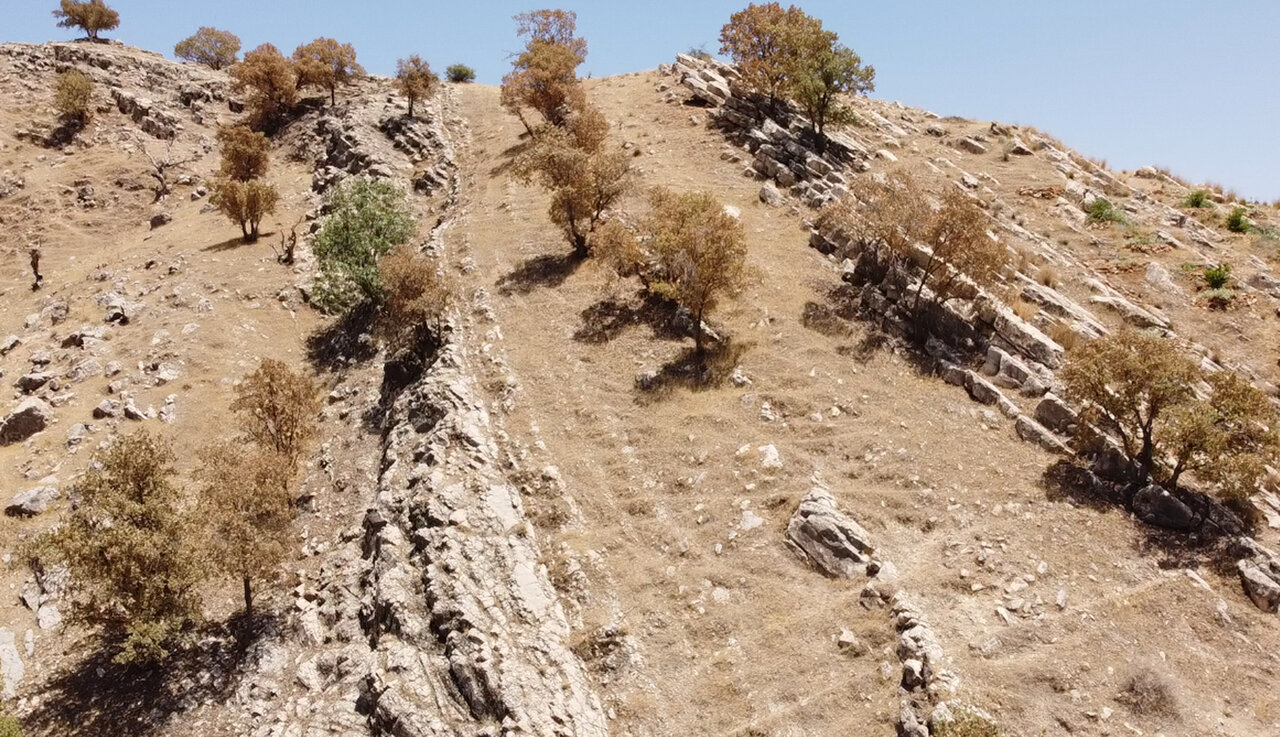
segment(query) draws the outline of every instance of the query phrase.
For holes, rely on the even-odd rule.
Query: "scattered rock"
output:
[[[173,219],[171,214],[167,213],[159,213],[152,216],[149,221],[150,227],[153,230],[164,226],[172,222]]]
[[[762,203],[772,207],[780,207],[784,206],[786,202],[785,198],[775,185],[771,182],[766,182],[761,188],[759,192],[759,198]]]
[[[12,412],[0,422],[0,446],[14,444],[25,440],[48,427],[53,421],[54,417],[52,407],[43,400],[36,398],[31,398],[24,401]]]
[[[987,148],[976,140],[970,137],[962,137],[956,141],[956,147],[964,151],[974,154],[981,155],[987,153]]]
[[[0,691],[0,698],[7,700],[15,698],[19,687],[25,677],[25,667],[17,648],[15,634],[7,628],[0,628],[0,676],[3,680],[3,685]]]
[[[838,511],[834,498],[824,489],[814,488],[801,501],[787,528],[788,544],[800,552],[826,575],[839,578],[852,578],[864,575],[874,549],[870,542],[870,535],[855,522]]]

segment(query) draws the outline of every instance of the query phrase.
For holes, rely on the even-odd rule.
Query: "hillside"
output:
[[[707,191],[735,211],[747,235],[750,284],[709,319],[733,347],[708,376],[688,371],[691,343],[681,323],[595,260],[576,261],[547,215],[547,193],[515,182],[509,170],[528,140],[493,86],[445,84],[410,124],[388,80],[373,76],[340,91],[336,107],[315,98],[275,139],[270,177],[284,203],[254,246],[206,202],[217,165],[216,125],[238,119],[227,75],[115,44],[0,45],[0,379],[13,386],[0,417],[35,397],[48,427],[0,448],[0,496],[57,488],[47,512],[3,518],[9,600],[0,605],[0,655],[7,707],[36,735],[728,735],[925,734],[938,709],[977,707],[1014,735],[1273,735],[1280,727],[1278,620],[1238,569],[1239,541],[1163,530],[1062,480],[1070,438],[1054,421],[1056,374],[1070,345],[1131,325],[1159,330],[1208,368],[1232,368],[1275,395],[1280,307],[1275,210],[1249,204],[1250,234],[1225,227],[1233,205],[1219,192],[1204,209],[1185,206],[1192,188],[1161,171],[1112,172],[1038,131],[938,115],[864,97],[827,157],[809,151],[802,128],[759,123],[730,91],[733,70],[686,56],[658,70],[584,82],[637,171],[640,185],[620,210],[636,211],[648,186]],[[216,627],[171,666],[153,673],[111,664],[81,627],[62,622],[57,577],[33,573],[23,543],[60,520],[95,447],[142,426],[171,439],[185,475],[201,445],[235,434],[230,387],[267,356],[315,373],[327,392],[319,446],[306,462],[295,550],[264,602],[278,616],[249,644]],[[892,330],[895,297],[859,272],[856,257],[811,232],[817,209],[857,179],[908,169],[936,193],[958,186],[982,202],[992,233],[1019,257],[993,293],[955,308],[968,339],[921,350]],[[353,173],[384,177],[415,193],[421,250],[440,255],[457,284],[447,343],[425,374],[394,392],[368,325],[326,319],[306,303],[315,269],[306,235],[329,184]],[[67,147],[45,147],[55,73],[80,68],[99,85],[93,122]],[[1230,264],[1234,296],[1219,310],[1201,293],[1205,265]],[[1254,498],[1263,520],[1256,544],[1280,549],[1280,506],[1273,489]],[[297,265],[279,265],[271,247],[296,222],[303,236]],[[153,203],[151,159],[175,161],[172,195]],[[231,585],[209,592],[212,624],[233,614],[239,592]],[[1154,709],[1130,693],[1134,677],[1158,682],[1170,705]],[[1087,205],[1104,196],[1127,222],[1089,223]],[[39,244],[44,287],[32,291],[28,249]],[[829,576],[815,569],[823,549],[844,568]]]

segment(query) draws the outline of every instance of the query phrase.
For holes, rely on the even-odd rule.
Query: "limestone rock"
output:
[[[824,574],[841,579],[864,575],[874,549],[870,542],[870,536],[860,525],[838,511],[834,498],[824,489],[814,488],[801,501],[788,526],[787,532],[789,544],[800,551]]]
[[[9,516],[22,516],[27,517],[37,515],[47,510],[51,504],[59,498],[60,492],[56,486],[40,486],[15,495],[5,509],[5,514]]]
[[[0,679],[4,680],[0,691],[0,697],[6,700],[13,699],[25,676],[25,666],[18,650],[14,633],[7,628],[0,628]]]
[[[0,446],[9,445],[21,442],[42,431],[52,423],[54,418],[52,407],[46,402],[37,398],[28,398],[0,422]]]

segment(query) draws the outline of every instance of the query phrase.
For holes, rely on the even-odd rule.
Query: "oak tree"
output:
[[[961,277],[965,277],[979,287],[988,288],[995,285],[1010,259],[1009,249],[988,235],[987,216],[978,204],[962,191],[953,188],[946,191],[941,208],[931,213],[924,225],[922,237],[928,253],[921,268],[922,276],[916,289],[913,310],[919,307],[923,291],[928,287],[936,304],[942,304],[959,295],[956,289]]]
[[[203,64],[215,70],[219,70],[229,67],[235,63],[241,47],[241,40],[235,34],[210,27],[201,27],[194,35],[177,43],[174,49],[174,54],[178,58]]]
[[[283,362],[273,359],[264,359],[258,369],[244,379],[235,389],[236,397],[231,406],[232,410],[242,416],[244,433],[260,447],[281,457],[292,475],[306,450],[318,433],[317,419],[321,408],[319,388],[315,381],[303,374],[291,370]]]
[[[842,96],[862,94],[874,90],[875,68],[862,65],[861,58],[849,48],[833,42],[829,46],[806,53],[798,59],[793,81],[793,96],[809,120],[816,138],[818,153],[824,153],[827,144],[826,131],[828,124],[842,125],[853,121],[852,110],[841,100]]]
[[[84,30],[91,41],[99,41],[99,32],[118,28],[120,21],[118,12],[108,7],[103,0],[61,0],[59,9],[52,11],[54,16],[59,19],[58,28],[79,28]]]
[[[317,86],[327,90],[331,98],[331,105],[336,104],[336,90],[338,86],[349,83],[353,77],[364,73],[364,69],[357,63],[356,51],[351,44],[342,44],[331,38],[320,38],[308,44],[300,46],[296,49],[293,55],[297,70],[297,87]]]
[[[730,56],[737,67],[744,85],[750,90],[765,96],[773,109],[792,92],[793,84],[805,58],[813,58],[834,46],[835,34],[823,29],[821,21],[806,14],[795,5],[785,9],[775,1],[764,4],[749,4],[747,8],[732,15],[721,31],[721,52]]]
[[[275,212],[279,199],[279,194],[274,186],[257,180],[244,181],[233,179],[224,179],[215,184],[211,202],[226,216],[241,227],[243,240],[247,243],[256,242],[260,235],[260,224],[266,216]]]
[[[41,538],[38,548],[41,555],[66,564],[71,574],[73,617],[100,630],[117,647],[116,662],[158,661],[166,657],[182,632],[201,616],[197,586],[204,577],[191,541],[192,519],[182,508],[180,493],[175,484],[174,455],[166,442],[142,430],[98,452],[84,477],[76,483],[74,493],[80,500],[61,527]]]
[[[293,64],[272,44],[266,43],[245,54],[243,60],[231,67],[230,73],[234,80],[233,89],[237,92],[249,92],[247,103],[250,113],[250,123],[253,128],[270,133],[276,129],[294,109],[297,104],[298,77]]]
[[[540,10],[515,16],[518,35],[527,38],[525,49],[514,59],[512,71],[503,78],[500,98],[503,106],[519,117],[531,135],[535,130],[523,116],[523,108],[532,108],[551,124],[562,127],[571,109],[585,99],[575,70],[586,59],[587,47],[586,40],[576,37],[576,14],[571,11],[555,10]]]
[[[266,173],[269,163],[270,142],[264,134],[253,130],[245,125],[223,126],[217,133],[217,139],[222,146],[220,176],[243,183],[261,177]]]
[[[394,356],[406,351],[419,361],[425,358],[425,352],[442,337],[444,315],[451,301],[452,289],[438,260],[417,252],[409,246],[402,245],[395,248],[379,262],[382,296],[378,330],[388,345],[388,355]]]
[[[395,87],[408,101],[408,117],[414,117],[414,108],[416,100],[429,98],[434,92],[440,80],[432,71],[428,63],[415,54],[406,59],[400,59],[397,63],[397,75],[395,79]]]

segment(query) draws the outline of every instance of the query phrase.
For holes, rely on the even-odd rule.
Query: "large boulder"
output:
[[[1151,525],[1168,529],[1185,531],[1194,528],[1196,520],[1195,515],[1189,507],[1160,486],[1152,484],[1140,490],[1133,498],[1132,507],[1135,514],[1144,522]]]
[[[788,544],[801,553],[826,575],[839,578],[851,578],[864,574],[874,551],[869,534],[855,522],[838,511],[834,498],[825,489],[815,488],[802,499],[788,526]]]
[[[22,517],[34,516],[47,511],[50,505],[59,498],[60,492],[56,486],[48,485],[43,485],[15,495],[5,509],[5,514],[9,516]]]
[[[7,700],[12,699],[17,695],[17,690],[25,676],[25,667],[16,644],[16,638],[13,632],[6,628],[0,628],[0,682],[0,698]]]
[[[0,422],[0,446],[16,444],[25,440],[48,427],[52,422],[54,417],[52,407],[46,402],[38,398],[30,398],[20,403],[18,407]]]
[[[1236,563],[1246,593],[1259,609],[1272,613],[1280,612],[1280,556],[1259,544],[1251,538],[1241,537],[1237,542],[1244,556]]]

